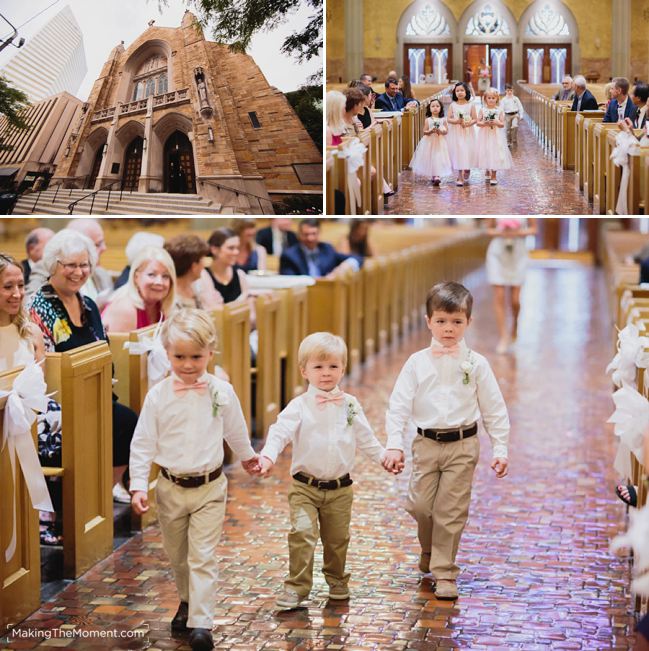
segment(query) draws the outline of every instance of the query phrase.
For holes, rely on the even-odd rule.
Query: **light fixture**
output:
[[[211,126],[209,126],[208,129],[208,141],[212,143],[213,141],[214,143],[214,134],[213,130]]]
[[[147,140],[145,137],[143,140],[143,151],[146,151],[147,145]]]
[[[102,155],[105,155],[107,153],[108,147],[107,143],[106,142],[103,146],[102,151]]]

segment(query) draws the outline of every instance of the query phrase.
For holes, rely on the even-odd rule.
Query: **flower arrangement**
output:
[[[346,422],[348,427],[353,424],[353,420],[359,413],[358,409],[353,401],[348,401],[346,407]]]
[[[469,349],[468,355],[465,361],[460,364],[460,369],[463,375],[463,384],[468,385],[470,381],[470,375],[474,368],[474,363],[473,352]]]
[[[214,418],[219,415],[219,411],[221,407],[225,406],[225,403],[219,402],[219,394],[217,389],[210,393],[211,397],[212,417]]]
[[[483,118],[485,122],[489,123],[493,123],[496,119],[498,111],[495,109],[487,109],[483,114]]]
[[[53,326],[53,339],[55,344],[63,343],[69,339],[72,333],[70,326],[66,319],[57,318]]]
[[[469,124],[470,123],[472,119],[470,114],[463,113],[462,115],[462,119],[465,124]]]
[[[431,120],[432,128],[438,130],[441,128],[441,120],[438,118],[431,118]]]

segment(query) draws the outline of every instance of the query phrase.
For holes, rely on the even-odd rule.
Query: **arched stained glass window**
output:
[[[406,29],[406,34],[410,36],[425,36],[434,35],[443,36],[450,35],[450,28],[445,18],[430,4],[425,4],[421,10],[412,17]]]
[[[497,12],[490,4],[485,4],[477,14],[469,19],[466,30],[466,35],[473,36],[510,36],[510,30],[507,22],[504,17]]]
[[[528,24],[525,31],[526,35],[535,36],[570,36],[569,27],[563,16],[552,8],[550,4],[546,4],[533,15]]]

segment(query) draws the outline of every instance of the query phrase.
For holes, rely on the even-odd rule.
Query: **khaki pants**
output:
[[[512,126],[514,119],[518,118],[518,115],[509,115],[505,114],[505,129],[507,141],[508,144],[517,144],[517,140],[518,122],[521,122],[519,117],[516,128]]]
[[[351,574],[345,572],[346,556],[350,538],[349,530],[353,497],[353,486],[348,486],[332,490],[320,490],[294,480],[289,491],[289,502],[291,529],[288,536],[289,552],[289,577],[285,582],[286,588],[306,597],[311,591],[313,580],[314,553],[319,536],[323,545],[323,572],[329,587],[347,586]]]
[[[409,488],[407,510],[418,523],[418,536],[422,551],[431,553],[430,570],[436,579],[456,579],[460,570],[455,561],[460,540],[469,512],[473,474],[479,457],[479,440],[477,435],[456,442],[442,443],[417,435],[412,445],[413,467]]]
[[[218,573],[217,548],[222,531],[227,495],[227,480],[223,473],[218,479],[196,488],[184,488],[176,485],[160,475],[156,488],[156,500],[164,547],[171,563],[180,600],[189,603],[188,627],[212,629],[214,616]]]

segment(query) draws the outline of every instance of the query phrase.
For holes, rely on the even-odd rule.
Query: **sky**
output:
[[[67,5],[71,8],[83,34],[88,72],[75,96],[85,101],[112,48],[123,40],[126,48],[143,32],[148,28],[148,20],[155,19],[157,26],[170,27],[179,27],[187,4],[181,0],[170,0],[160,13],[157,0],[59,0],[54,4],[55,0],[1,0],[0,13],[18,28],[19,35],[28,39],[51,18]],[[296,27],[301,28],[307,24],[310,12],[307,7],[302,7],[293,15],[289,15],[289,21],[271,32],[261,32],[254,36],[248,51],[262,71],[271,85],[284,92],[295,90],[322,66],[321,56],[302,65],[279,51],[283,41]],[[14,46],[7,46],[0,54],[0,67],[4,66],[18,51]],[[12,33],[5,21],[0,19],[0,36],[3,40]],[[20,26],[45,8],[45,12],[24,26]],[[205,31],[206,40],[214,40],[208,27]]]

